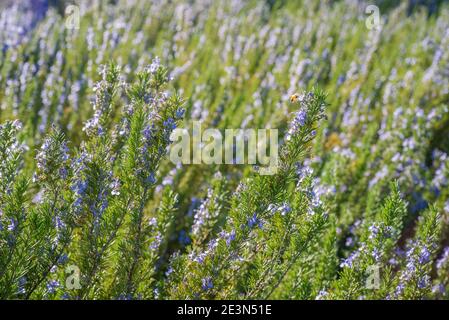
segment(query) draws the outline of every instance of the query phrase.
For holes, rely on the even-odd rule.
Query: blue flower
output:
[[[297,112],[296,112],[294,117],[291,123],[287,136],[287,140],[288,140],[298,132],[300,128],[304,126],[306,122],[307,118],[307,112],[301,109]]]
[[[432,292],[436,294],[440,294],[445,295],[446,291],[445,287],[444,285],[440,283],[441,284],[436,284],[434,287],[433,285]]]
[[[423,247],[419,255],[419,259],[418,260],[420,264],[427,264],[430,260],[431,253],[429,251],[426,247]]]
[[[151,244],[150,245],[150,249],[153,250],[153,251],[158,249],[162,241],[162,237],[160,233],[158,232],[155,237]]]
[[[418,288],[423,289],[429,286],[430,282],[430,277],[427,275],[424,276],[418,280]]]
[[[154,217],[152,217],[149,222],[149,226],[153,227],[153,228],[157,226],[157,219]]]
[[[55,280],[52,280],[47,283],[47,287],[48,293],[52,294],[53,293],[57,290],[56,289],[60,287],[60,285],[59,281]]]
[[[359,256],[360,255],[360,251],[358,249],[350,254],[348,258],[343,260],[340,265],[341,268],[347,267],[352,268],[354,264],[354,263]]]
[[[150,173],[150,174],[145,181],[148,184],[154,184],[156,181],[154,173]]]
[[[353,245],[354,241],[355,240],[351,237],[349,237],[346,239],[345,246],[349,247]]]
[[[120,181],[117,179],[113,179],[113,181],[110,185],[111,191],[111,195],[120,195]]]
[[[296,126],[304,126],[307,118],[307,115],[305,111],[303,110],[301,110],[297,112],[293,121],[293,125]]]
[[[370,232],[369,239],[375,239],[379,233],[379,228],[376,224],[372,224],[368,229]]]
[[[24,294],[26,293],[25,286],[27,282],[27,278],[24,276],[23,276],[19,278],[18,283],[18,294]]]
[[[161,66],[159,57],[156,56],[152,61],[152,63],[148,66],[146,67],[146,71],[154,75]]]
[[[171,118],[167,119],[167,120],[163,122],[163,125],[166,129],[173,130],[176,128],[176,123],[174,119],[172,118]]]
[[[316,297],[315,300],[324,300],[327,295],[328,297],[328,292],[327,292],[323,290],[321,290]]]
[[[185,109],[183,108],[179,108],[178,110],[177,108],[175,115],[176,119],[180,119],[184,117],[185,111]]]
[[[187,245],[190,244],[191,240],[189,236],[188,235],[185,230],[181,230],[179,234],[178,239],[179,243],[183,245]]]
[[[171,274],[172,274],[174,270],[172,270],[174,269],[170,266],[165,273],[166,278],[167,277]]]
[[[278,210],[279,210],[280,214],[283,216],[284,216],[291,212],[292,210],[290,206],[286,203],[285,203],[281,205]]]
[[[71,297],[66,291],[61,297],[62,300],[69,300]]]
[[[152,125],[147,125],[142,132],[142,133],[144,137],[147,142],[151,141],[154,135],[154,124],[150,124]]]
[[[442,269],[444,266],[449,260],[449,247],[446,247],[443,252],[442,256],[441,257],[437,262],[436,267],[437,265],[437,269]]]
[[[379,262],[381,257],[381,252],[376,248],[374,248],[372,252],[372,256],[375,260],[375,261]]]
[[[252,217],[249,218],[247,223],[248,227],[252,229],[253,227],[257,225],[258,225],[261,229],[263,225],[261,220],[259,219],[258,218],[256,213],[254,213]]]
[[[7,228],[9,232],[10,231],[14,231],[16,229],[17,225],[17,221],[14,219],[10,219],[10,223]]]
[[[402,283],[399,283],[395,290],[395,295],[398,296],[403,292],[405,288],[405,284],[401,282]]]
[[[62,254],[58,259],[57,263],[60,264],[64,264],[68,261],[68,257],[67,254]]]
[[[226,245],[229,246],[230,246],[231,242],[235,240],[236,236],[236,233],[234,229],[227,235],[226,240]]]

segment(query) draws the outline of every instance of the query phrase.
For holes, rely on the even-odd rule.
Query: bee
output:
[[[290,101],[291,103],[295,103],[299,101],[300,99],[300,95],[296,93],[290,96]]]
[[[328,150],[330,150],[337,146],[341,146],[342,145],[342,141],[339,136],[335,131],[328,136],[326,143],[325,141],[325,148]]]

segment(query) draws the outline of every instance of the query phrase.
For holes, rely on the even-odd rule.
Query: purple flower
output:
[[[348,237],[346,240],[345,245],[348,247],[352,246],[354,242],[354,239],[352,237]]]
[[[219,235],[221,238],[225,240],[227,246],[229,247],[231,245],[232,241],[234,241],[236,237],[236,234],[234,229],[232,229],[231,232],[221,231]]]
[[[405,284],[401,282],[402,283],[399,283],[395,290],[395,295],[398,296],[403,292],[405,288]]]
[[[63,300],[69,300],[71,298],[69,294],[66,292],[61,296],[62,301]]]
[[[147,177],[145,182],[148,184],[154,184],[156,181],[154,173],[149,173],[151,174]]]
[[[369,239],[375,239],[379,232],[379,227],[375,224],[372,225],[368,228],[370,232]]]
[[[441,257],[437,262],[436,267],[437,265],[437,269],[442,269],[445,264],[449,261],[449,247],[446,247],[443,252],[442,256]]]
[[[184,117],[185,111],[185,109],[183,108],[179,108],[178,110],[177,108],[175,115],[176,119],[180,119]]]
[[[355,261],[358,257],[360,253],[359,252],[358,250],[350,254],[350,256],[348,258],[343,260],[340,265],[341,268],[347,267],[351,268],[353,265]]]
[[[25,286],[27,282],[27,278],[24,276],[23,276],[19,278],[18,283],[18,294],[24,294],[26,293]]]
[[[7,228],[9,232],[10,231],[14,231],[16,229],[17,225],[17,221],[14,219],[10,219],[10,223]]]
[[[419,255],[419,259],[418,260],[420,264],[425,264],[429,262],[430,260],[431,253],[429,251],[426,247],[423,247]]]
[[[307,115],[305,111],[303,110],[301,110],[297,112],[293,121],[293,125],[296,126],[304,126],[307,118]]]
[[[145,127],[142,132],[142,133],[144,137],[147,142],[150,142],[153,137],[154,129],[154,125],[152,124],[145,126]]]
[[[226,245],[229,246],[230,246],[231,242],[235,240],[236,236],[235,230],[233,229],[228,235],[226,239]]]
[[[65,264],[68,260],[68,258],[67,254],[62,254],[58,259],[57,263],[61,265],[61,264]]]
[[[198,263],[201,264],[203,263],[207,256],[207,254],[205,253],[200,253],[196,255],[193,251],[192,253],[189,254],[189,256],[190,260]]]
[[[172,271],[174,271],[172,267],[170,266],[165,273],[166,278],[167,277],[172,273],[174,272]]]
[[[161,66],[159,57],[156,56],[152,61],[152,63],[148,66],[146,68],[147,71],[152,74],[156,73],[156,72]]]
[[[205,291],[207,291],[213,288],[214,287],[213,284],[211,277],[207,277],[202,279],[202,289]]]
[[[313,174],[313,169],[308,165],[302,165],[298,163],[296,166],[296,173],[298,177],[298,184],[299,184],[306,178]]]
[[[174,119],[172,118],[171,118],[167,119],[167,120],[163,122],[163,125],[166,129],[173,130],[176,128],[176,124]]]
[[[328,296],[328,292],[327,292],[323,290],[321,290],[316,297],[315,300],[323,300],[327,297],[325,296]]]
[[[154,227],[158,226],[157,225],[157,219],[154,217],[152,217],[149,222],[149,226]]]
[[[281,215],[284,216],[292,211],[291,207],[286,203],[285,203],[278,208],[280,209],[278,209]]]
[[[183,245],[187,245],[190,244],[191,241],[190,238],[185,230],[181,230],[179,234],[178,239],[179,243]]]
[[[252,229],[255,225],[259,226],[259,228],[262,228],[263,225],[261,220],[259,219],[258,218],[256,213],[254,213],[252,217],[249,218],[247,224],[250,229]]]
[[[153,241],[150,245],[150,249],[153,250],[157,250],[159,247],[162,241],[162,237],[160,233],[158,232],[155,237]]]
[[[307,119],[307,113],[303,110],[299,110],[299,111],[295,113],[294,119],[293,119],[289,130],[286,138],[287,138],[288,141],[291,137],[292,136],[296,134],[300,128],[304,126]]]
[[[110,185],[111,191],[111,195],[120,195],[120,190],[119,192],[120,186],[120,181],[118,179],[114,179],[112,183]]]
[[[52,280],[47,283],[47,287],[48,293],[52,294],[53,293],[57,290],[56,289],[60,287],[60,285],[59,281],[55,280]]]
[[[372,252],[372,255],[376,262],[377,260],[377,262],[380,261],[381,255],[380,251],[376,248],[374,248]]]
[[[429,286],[430,282],[430,277],[427,275],[424,276],[418,280],[418,287],[419,289],[423,289]]]
[[[440,294],[445,295],[446,291],[445,287],[444,285],[440,283],[441,284],[436,284],[434,287],[433,285],[432,292],[436,294]]]

